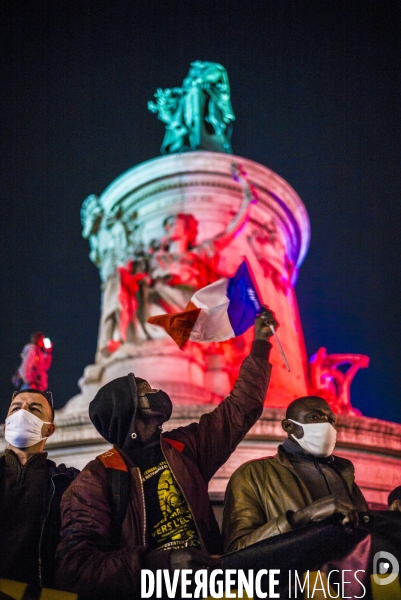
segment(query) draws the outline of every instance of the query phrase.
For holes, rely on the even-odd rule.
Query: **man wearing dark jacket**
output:
[[[9,579],[40,586],[54,587],[55,566],[54,562],[55,552],[59,541],[61,496],[78,473],[74,468],[66,468],[63,464],[57,467],[55,463],[47,459],[47,454],[44,450],[45,442],[55,431],[52,395],[50,391],[40,392],[34,388],[19,392],[15,392],[7,415],[5,426],[5,439],[9,443],[4,455],[0,459],[0,578]]]
[[[288,437],[278,449],[277,456],[259,459],[244,464],[234,472],[227,487],[223,520],[223,533],[225,550],[230,553],[265,539],[313,523],[329,518],[337,519],[345,525],[356,525],[358,517],[356,513],[368,511],[366,502],[354,479],[354,467],[350,461],[333,455],[336,439],[335,422],[336,418],[327,402],[320,397],[311,396],[295,399],[287,408],[286,418],[282,422],[282,426]]]
[[[213,556],[222,552],[220,534],[208,496],[208,482],[233,451],[261,414],[271,369],[267,359],[271,346],[267,339],[271,334],[269,323],[278,326],[273,313],[266,309],[255,323],[255,338],[250,355],[243,362],[238,379],[231,394],[211,412],[203,415],[198,423],[161,433],[161,426],[171,417],[172,403],[167,394],[160,390],[153,390],[147,382],[131,375],[114,380],[100,390],[90,405],[90,416],[96,428],[115,447],[87,465],[63,498],[61,542],[57,552],[58,565],[57,578],[59,587],[93,599],[101,597],[137,598],[140,591],[140,569],[196,569],[217,564]],[[115,517],[108,473],[128,471],[126,511],[121,526]]]

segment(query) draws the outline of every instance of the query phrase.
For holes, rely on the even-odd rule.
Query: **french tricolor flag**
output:
[[[192,297],[185,310],[179,313],[167,314],[150,317],[147,322],[163,327],[181,349],[187,341],[200,342],[221,342],[240,335],[253,325],[256,317],[262,310],[262,303],[248,260],[245,258],[232,278],[223,278],[197,291]]]

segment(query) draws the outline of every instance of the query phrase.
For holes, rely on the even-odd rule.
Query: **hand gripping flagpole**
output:
[[[270,324],[269,325],[269,326],[276,340],[282,357],[288,372],[290,372],[290,368],[284,352],[281,344],[275,329],[274,325]]]

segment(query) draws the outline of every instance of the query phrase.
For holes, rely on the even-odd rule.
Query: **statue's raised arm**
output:
[[[241,165],[233,163],[231,170],[233,178],[240,183],[243,189],[243,195],[242,202],[238,211],[234,217],[223,232],[218,235],[213,241],[217,251],[221,251],[234,238],[237,233],[243,226],[247,220],[249,209],[251,203],[256,203],[258,199],[255,188],[248,181],[246,172],[243,169]]]

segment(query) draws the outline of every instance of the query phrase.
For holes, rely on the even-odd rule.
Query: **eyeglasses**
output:
[[[41,395],[45,397],[52,409],[54,409],[54,405],[52,393],[50,390],[42,391],[41,391],[34,389],[25,389],[23,390],[18,390],[14,392],[13,391],[12,400],[18,395],[25,392],[34,393],[40,394]]]

